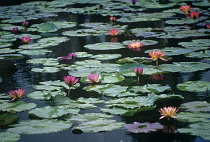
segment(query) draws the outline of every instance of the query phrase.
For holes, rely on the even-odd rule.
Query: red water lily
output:
[[[191,6],[189,5],[182,5],[184,6],[180,6],[180,10],[184,12],[186,13],[184,14],[188,14],[190,10],[192,10]]]
[[[115,36],[119,34],[119,30],[117,29],[110,29],[109,33],[111,36]]]
[[[116,21],[118,19],[115,17],[110,17],[110,21]]]
[[[26,93],[26,90],[24,89],[20,89],[20,88],[16,90],[11,90],[8,92],[10,97],[14,98],[10,101],[13,101],[23,97]]]
[[[189,17],[195,19],[199,18],[199,12],[191,12],[189,15]]]
[[[31,38],[28,36],[23,36],[21,39],[22,42],[27,43],[31,41]]]
[[[209,30],[210,28],[210,24],[206,24],[206,26]]]

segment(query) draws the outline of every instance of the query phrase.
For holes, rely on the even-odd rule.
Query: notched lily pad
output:
[[[205,101],[193,101],[195,102],[190,102],[182,104],[180,107],[186,109],[187,111],[194,112],[210,112],[210,104]]]
[[[210,90],[210,82],[200,81],[186,81],[186,82],[178,84],[177,87],[178,89],[183,91],[198,92],[205,92]]]

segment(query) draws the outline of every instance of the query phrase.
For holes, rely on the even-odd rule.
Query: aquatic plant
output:
[[[12,32],[16,34],[19,30],[18,27],[14,27],[12,30]]]
[[[14,98],[10,101],[12,101],[17,100],[21,98],[26,94],[26,90],[24,89],[20,89],[20,88],[16,90],[11,90],[8,92],[10,97]]]
[[[130,43],[127,47],[128,49],[136,51],[141,51],[141,47],[145,45],[141,42],[139,41],[134,41]]]
[[[116,21],[118,19],[115,17],[110,17],[110,21]]]
[[[206,26],[209,30],[210,28],[210,24],[206,24]]]
[[[110,29],[109,33],[111,36],[115,36],[119,34],[119,30],[117,29]]]
[[[77,57],[76,53],[69,53],[68,56],[69,57],[72,59],[76,58]]]
[[[155,80],[163,80],[164,75],[161,73],[155,73],[157,74],[152,74],[150,77],[150,79]]]
[[[23,43],[27,43],[31,41],[31,38],[28,36],[23,36],[21,39],[21,40]]]
[[[186,15],[187,16],[190,10],[192,10],[191,6],[189,5],[182,5],[182,7],[181,5],[179,9],[185,13]]]
[[[152,58],[146,58],[148,59],[152,59],[150,60],[156,61],[156,65],[158,65],[158,60],[160,59],[164,61],[169,61],[161,57],[165,56],[165,51],[163,51],[157,50],[159,51],[155,51],[149,52],[149,56]]]
[[[135,5],[137,0],[131,0],[132,4]]]
[[[172,118],[179,118],[175,116],[176,113],[179,109],[175,107],[169,106],[170,107],[165,107],[161,108],[158,110],[161,114],[162,116],[158,119],[163,119],[165,117],[169,118],[167,119]]]
[[[91,83],[95,83],[100,82],[99,77],[100,75],[96,73],[94,73],[90,74],[90,75],[86,77]]]
[[[76,84],[79,80],[79,79],[74,76],[65,76],[64,78],[65,84],[69,86],[68,92],[68,96],[70,96],[70,90],[72,86]]]
[[[68,57],[67,56],[63,56],[62,55],[61,60],[68,60]]]
[[[136,74],[137,78],[137,82],[138,84],[140,80],[140,76],[141,76],[143,72],[143,68],[134,68],[134,73]]]

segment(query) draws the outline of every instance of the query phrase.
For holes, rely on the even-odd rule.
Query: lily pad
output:
[[[90,57],[93,58],[94,58],[98,60],[109,60],[118,58],[122,56],[121,54],[97,54],[99,55],[94,55]]]
[[[53,120],[46,119],[44,120],[30,120],[20,121],[18,124],[10,125],[14,128],[9,128],[8,131],[13,133],[22,134],[37,134],[52,133],[62,131],[67,129],[71,127],[72,123],[70,122],[65,121]]]
[[[194,112],[210,112],[210,104],[205,101],[196,101],[192,102],[188,102],[181,105],[180,107],[186,109],[187,111]]]
[[[81,110],[77,109],[70,109],[63,106],[53,107],[49,106],[45,106],[45,107],[33,109],[34,110],[29,111],[29,116],[31,116],[39,118],[50,119],[55,118],[59,118],[68,114],[76,114]]]
[[[113,50],[125,48],[122,44],[118,43],[106,42],[101,42],[103,43],[98,43],[86,45],[84,47],[89,49],[92,50]]]
[[[186,81],[186,82],[178,84],[177,87],[178,89],[183,91],[198,92],[205,92],[209,90],[210,90],[210,82],[200,81]]]
[[[176,120],[186,122],[190,123],[203,122],[209,122],[210,115],[209,113],[195,112],[180,112],[182,113],[177,113],[176,115],[179,119]]]
[[[3,142],[16,142],[20,139],[20,135],[19,134],[15,134],[10,132],[0,132],[0,141]]]
[[[32,108],[36,107],[36,104],[34,103],[26,103],[23,101],[19,101],[15,102],[11,102],[13,103],[7,102],[0,103],[0,109],[1,111],[14,112],[20,112],[32,109]]]
[[[123,122],[116,122],[116,120],[112,120],[100,118],[99,119],[85,122],[83,122],[77,126],[73,127],[73,131],[80,130],[83,132],[97,132],[112,131],[116,129],[120,129],[124,124]]]
[[[35,49],[37,50],[25,50],[19,51],[20,54],[31,55],[43,55],[47,53],[51,52],[53,52],[49,50],[45,50],[43,49],[44,50],[38,49],[40,50]]]
[[[44,23],[40,25],[39,26],[39,32],[54,32],[58,30],[57,26],[55,24],[51,23]]]
[[[7,125],[12,123],[18,120],[19,118],[16,114],[10,113],[4,113],[0,115],[0,125]]]
[[[55,73],[59,71],[60,71],[60,69],[56,67],[45,67],[41,68],[32,68],[31,71],[35,72],[48,73]]]
[[[57,95],[61,95],[65,96],[67,94],[64,92],[59,91],[61,90],[54,91],[50,91],[44,90],[42,91],[35,91],[31,93],[27,94],[27,97],[34,99],[45,100],[50,100],[51,98],[56,96]]]
[[[154,123],[144,122],[146,123],[134,122],[132,123],[134,124],[126,124],[124,125],[124,129],[126,129],[126,131],[134,133],[148,133],[153,131],[157,131],[159,129],[163,129],[163,125],[162,125],[159,123],[158,122]]]

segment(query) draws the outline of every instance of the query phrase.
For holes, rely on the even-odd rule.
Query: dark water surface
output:
[[[34,135],[21,135],[19,142],[208,142],[199,137],[177,133],[164,133],[160,130],[156,132],[135,134],[127,132],[122,129],[115,130],[110,132],[76,134],[71,131],[71,127],[67,130],[55,133]],[[31,69],[39,65],[35,65],[26,63],[27,59],[37,58],[37,56],[24,55],[24,58],[11,61],[0,61],[0,76],[3,80],[0,84],[0,93],[6,93],[10,90],[14,90],[14,88],[22,88],[26,89],[28,94],[36,90],[32,87],[40,83],[38,82],[53,80],[63,80],[64,76],[68,75],[68,71],[61,71],[57,73],[41,73],[31,72]],[[70,40],[55,47],[49,47],[53,51],[44,55],[40,55],[39,57],[47,58],[64,56],[69,53],[85,51],[91,54],[112,53],[118,53],[123,55],[123,57],[134,57],[142,54],[132,51],[128,51],[126,48],[115,51],[92,51],[84,48],[84,45],[102,42],[110,42],[110,36],[89,36],[87,37],[70,37]],[[176,85],[185,81],[194,80],[210,81],[210,71],[206,70],[189,73],[166,73],[163,81],[155,81],[152,83],[159,83],[163,85],[170,85],[174,93],[180,94],[184,97],[186,102],[198,100],[210,102],[209,94],[203,95],[205,94],[193,93],[190,94],[177,90]],[[60,20],[61,21],[68,21],[77,22],[78,24],[92,22],[109,22],[109,17],[104,17],[96,15],[85,15],[77,14],[59,13],[59,16],[54,18],[46,18],[30,21],[30,24],[37,23]],[[131,117],[115,116],[114,119],[128,123],[133,123],[134,121],[141,122],[159,122],[159,111],[153,110],[155,111],[138,113]],[[151,46],[151,48],[162,48],[166,46],[176,47],[178,42],[187,40],[191,41],[191,39],[164,39],[146,38],[156,40],[159,42],[155,46]],[[82,88],[72,90],[72,98],[95,96],[100,96],[97,98],[110,99],[99,95],[82,90]],[[164,25],[162,21],[158,21],[154,22],[141,22],[141,24],[136,23],[128,25],[131,27],[147,27],[148,24],[154,27],[163,27]],[[42,107],[48,105],[53,105],[53,102],[49,101],[43,101],[31,99],[26,97],[22,99],[27,102],[33,102],[37,104],[37,107]],[[169,102],[162,104],[157,104],[157,108],[167,105],[179,106],[182,102]],[[199,61],[199,59],[190,59],[180,56],[175,56],[173,61],[184,61],[191,60]],[[18,113],[20,120],[28,120],[27,110],[26,112]],[[142,40],[144,38],[130,37],[125,40],[123,36],[119,36],[119,42],[126,40],[138,39]],[[151,83],[146,77],[142,79],[144,83],[139,85]],[[180,122],[175,122],[177,128],[186,125]],[[70,29],[61,29],[58,34],[61,36],[62,32]],[[99,109],[92,109],[91,112],[100,112]],[[200,62],[210,63],[210,61],[204,60],[200,60]],[[14,48],[18,48],[19,43],[14,44]],[[106,60],[105,62],[115,62],[112,60]],[[77,29],[81,27],[75,27],[71,29]],[[81,111],[86,112],[86,109]]]

